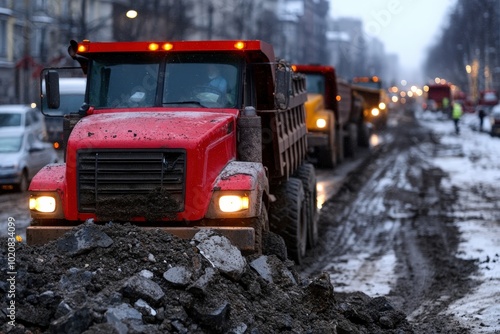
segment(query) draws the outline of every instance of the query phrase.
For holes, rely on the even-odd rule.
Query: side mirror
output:
[[[59,78],[59,73],[53,70],[49,70],[45,75],[45,85],[47,104],[50,109],[58,109],[60,106],[60,101]]]
[[[275,98],[275,102],[277,107],[282,110],[287,109],[289,104],[289,100],[292,90],[292,85],[291,87],[292,79],[291,77],[292,73],[291,68],[283,61],[279,61],[276,66],[276,77]]]

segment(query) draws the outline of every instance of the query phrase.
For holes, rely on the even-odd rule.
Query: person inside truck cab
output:
[[[227,82],[225,78],[221,76],[220,70],[218,66],[214,64],[209,64],[207,68],[208,76],[210,80],[208,84],[211,87],[213,87],[219,91],[225,96],[226,93],[227,95]]]
[[[207,82],[206,82],[200,86],[195,87],[192,93],[195,98],[201,102],[217,103],[220,106],[226,106],[226,96],[228,89],[227,80],[222,76],[220,67],[216,64],[211,63],[206,66]]]

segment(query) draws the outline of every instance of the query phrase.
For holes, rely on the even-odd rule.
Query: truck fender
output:
[[[31,210],[31,217],[35,219],[41,218],[48,219],[64,219],[63,204],[65,189],[65,179],[66,163],[61,163],[59,164],[50,164],[42,168],[34,177],[31,182],[29,187],[30,197],[34,198],[47,195],[55,198],[56,202],[56,211],[52,213],[43,213]]]
[[[269,191],[269,185],[264,166],[260,163],[252,162],[232,161],[226,165],[219,175],[214,184],[212,195],[206,218],[247,218],[260,216],[262,206]],[[218,201],[221,196],[227,194],[245,195],[249,198],[250,204],[247,210],[231,213],[223,213],[218,208]]]

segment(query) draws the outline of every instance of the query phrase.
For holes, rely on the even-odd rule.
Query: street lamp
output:
[[[136,18],[138,14],[137,11],[133,10],[128,10],[126,13],[126,17],[130,19],[134,19]]]

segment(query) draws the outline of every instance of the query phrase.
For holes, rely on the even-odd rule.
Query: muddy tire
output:
[[[299,178],[302,182],[304,190],[304,200],[306,204],[307,224],[307,249],[313,248],[317,244],[319,236],[318,233],[317,206],[317,200],[316,177],[315,170],[313,165],[308,163],[300,165],[295,175],[295,177]]]
[[[348,157],[354,158],[355,157],[358,144],[358,129],[356,125],[357,124],[349,123],[347,126],[347,135],[344,139],[344,144],[345,156]]]
[[[337,161],[335,151],[332,150],[328,148],[318,148],[316,153],[317,155],[317,166],[320,168],[332,169],[333,168],[337,165]]]
[[[344,131],[342,128],[336,127],[335,138],[335,149],[337,164],[341,164],[345,159],[344,140]]]
[[[269,230],[269,225],[268,210],[263,203],[260,216],[255,218],[253,225],[255,232],[255,254],[259,255],[263,253],[263,249],[265,248],[265,238],[266,234]]]
[[[358,127],[358,145],[361,147],[367,148],[370,146],[371,126],[363,122],[364,123],[359,124]]]
[[[277,201],[273,203],[270,213],[270,221],[272,230],[282,236],[285,242],[287,248],[288,258],[294,260],[299,266],[306,252],[307,242],[307,219],[306,204],[304,200],[304,190],[301,180],[297,178],[292,177],[277,189],[276,193]]]

